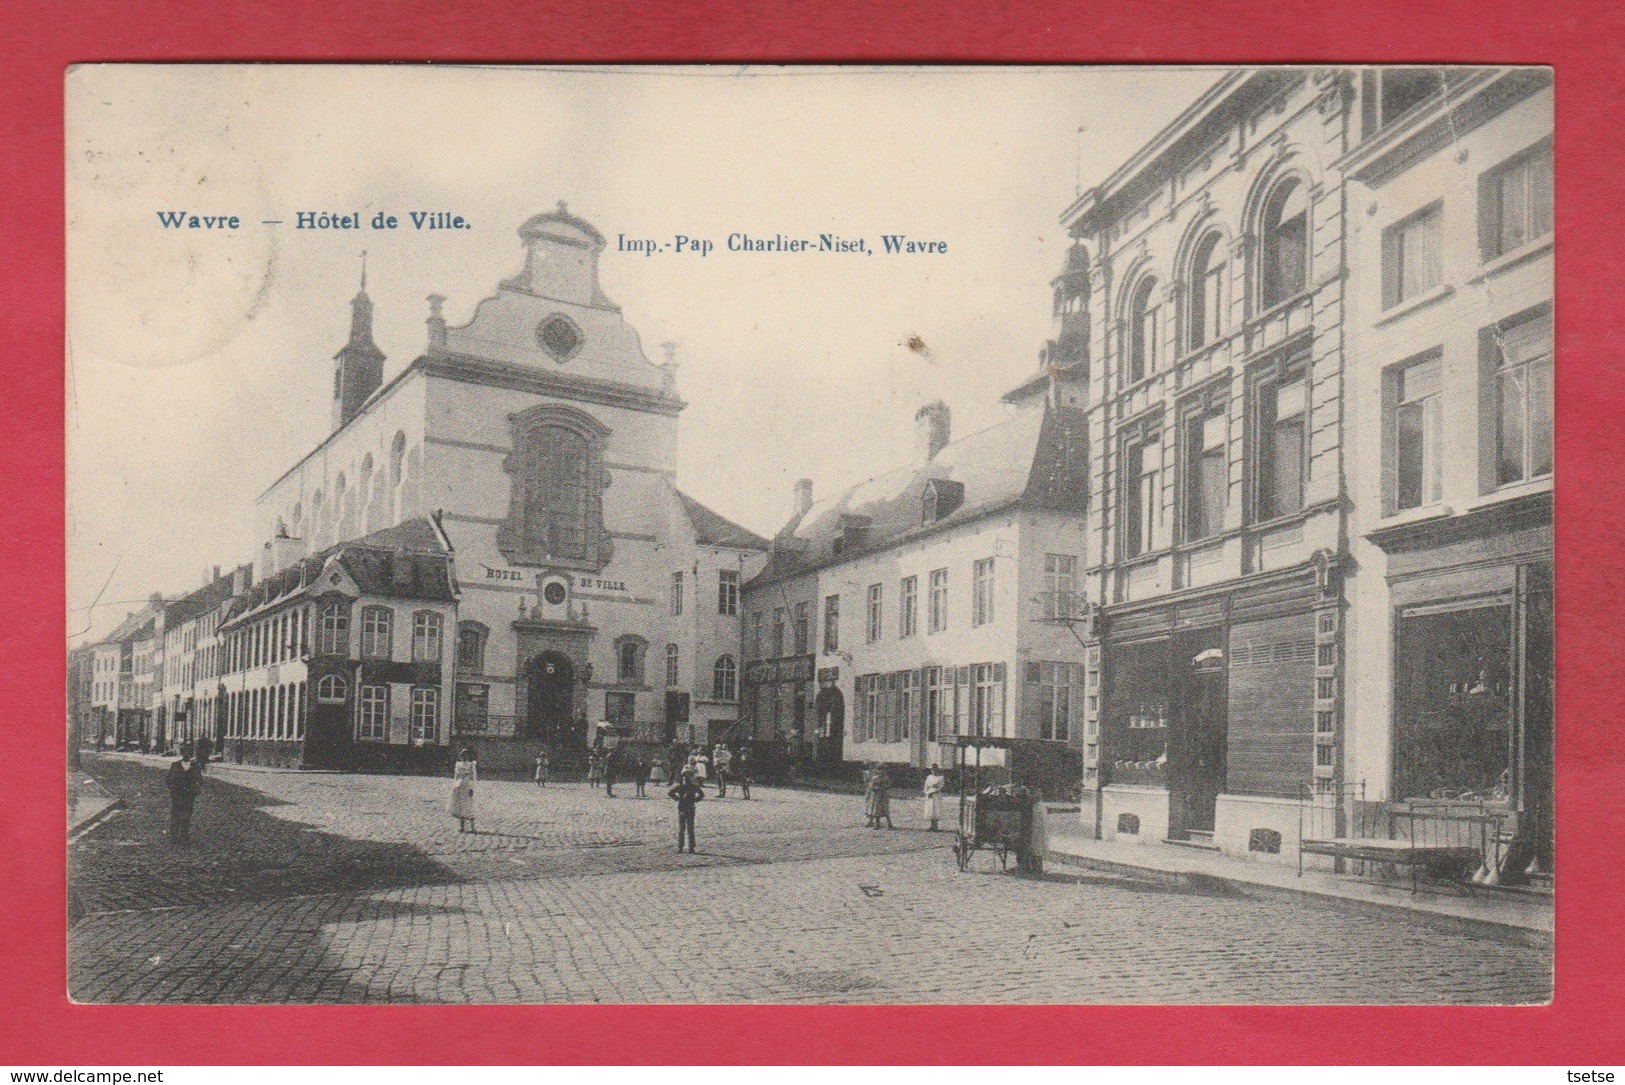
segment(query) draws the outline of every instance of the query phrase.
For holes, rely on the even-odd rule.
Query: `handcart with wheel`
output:
[[[979,850],[990,850],[998,855],[1002,869],[1007,870],[1012,852],[1019,857],[1029,849],[1032,829],[1033,795],[1025,788],[1008,785],[983,787],[982,750],[990,748],[1009,750],[1012,744],[1010,739],[984,736],[958,736],[955,759],[959,783],[959,818],[953,852],[958,869],[963,872],[969,868],[972,855]]]

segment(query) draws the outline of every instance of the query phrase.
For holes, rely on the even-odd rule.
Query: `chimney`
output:
[[[155,606],[161,605],[164,601],[161,593],[154,592],[149,595],[149,604]]]
[[[948,406],[942,400],[938,399],[921,407],[916,413],[915,420],[918,443],[925,459],[932,459],[949,443],[951,416]]]
[[[267,578],[289,567],[306,556],[306,540],[289,537],[285,533],[278,535],[266,544],[266,558],[262,570],[262,579]]]
[[[809,511],[813,501],[813,483],[811,479],[803,478],[797,480],[793,489],[793,498],[794,516],[803,516]]]
[[[234,569],[232,573],[232,592],[233,596],[242,594],[248,590],[252,583],[251,566],[245,565]]]
[[[428,334],[428,345],[431,351],[444,351],[447,346],[447,327],[442,308],[446,298],[439,294],[428,295],[430,314],[427,320]]]

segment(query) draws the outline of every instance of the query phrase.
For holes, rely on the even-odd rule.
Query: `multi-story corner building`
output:
[[[922,766],[949,762],[957,735],[977,735],[1017,740],[1016,760],[1033,780],[1053,778],[1056,789],[1071,785],[1067,751],[1082,744],[1073,707],[1083,699],[1078,641],[1045,607],[1070,607],[1083,551],[1086,463],[1082,410],[1058,401],[1057,381],[1046,380],[1013,394],[1019,408],[1008,421],[951,441],[948,410],[940,401],[920,410],[920,459],[816,502],[798,485],[796,515],[774,541],[773,561],[747,592],[745,651],[753,675],[750,693],[755,734],[775,733],[811,710],[819,739],[845,759]]]
[[[708,737],[737,725],[739,590],[763,559],[765,541],[686,497],[674,485],[679,398],[672,368],[648,361],[636,333],[597,282],[603,235],[563,207],[522,224],[524,268],[478,305],[466,326],[447,326],[440,296],[431,296],[427,350],[382,387],[382,356],[371,335],[372,304],[363,288],[353,301],[350,340],[334,359],[333,432],[262,494],[258,505],[264,541],[260,575],[272,576],[316,552],[434,513],[456,555],[461,590],[455,632],[454,733],[493,768],[516,768],[546,745],[565,756],[582,749],[605,723],[649,739]]]
[[[1173,840],[1242,854],[1277,851],[1295,833],[1300,790],[1334,784],[1342,767],[1341,568],[1345,554],[1344,441],[1343,188],[1338,164],[1357,138],[1348,76],[1332,71],[1261,69],[1228,73],[1098,186],[1083,193],[1062,215],[1088,279],[1076,306],[1087,314],[1090,354],[1086,405],[1091,462],[1087,549],[1082,580],[1092,611],[1079,630],[1087,639],[1084,821],[1104,838],[1151,843]]]
[[[413,519],[292,563],[232,600],[216,632],[223,657],[220,687],[226,756],[232,760],[316,768],[426,771],[445,768],[451,737],[450,695],[455,662],[449,639],[457,621],[457,584],[449,545],[438,524],[426,518]]]
[[[1552,74],[1546,69],[1376,69],[1361,76],[1360,139],[1338,165],[1348,176],[1348,296],[1346,316],[1350,546],[1348,645],[1352,681],[1346,693],[1345,774],[1365,784],[1371,799],[1464,799],[1490,803],[1518,816],[1517,841],[1501,874],[1520,879],[1531,862],[1550,871],[1552,798],[1553,110]]]

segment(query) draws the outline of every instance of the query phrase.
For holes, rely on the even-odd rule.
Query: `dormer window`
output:
[[[962,483],[949,480],[935,479],[927,483],[922,498],[922,525],[933,523],[948,516],[962,504],[964,495],[964,488]]]
[[[840,519],[840,532],[835,542],[834,549],[837,554],[863,547],[868,541],[870,522],[868,517],[853,515],[843,515]]]

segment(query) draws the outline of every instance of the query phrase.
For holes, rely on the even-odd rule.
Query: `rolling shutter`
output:
[[[1313,615],[1300,614],[1233,624],[1230,631],[1227,790],[1232,793],[1296,797],[1300,785],[1311,782],[1314,753],[1314,685],[1315,651]]]

